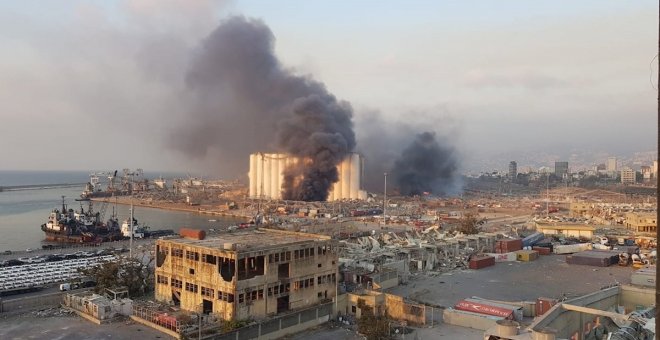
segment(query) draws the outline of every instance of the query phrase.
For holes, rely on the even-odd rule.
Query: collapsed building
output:
[[[471,235],[456,233],[440,232],[439,227],[435,226],[421,231],[414,230],[399,234],[394,232],[358,237],[351,240],[343,240],[339,242],[340,250],[339,257],[340,269],[343,279],[343,290],[352,291],[360,288],[375,289],[387,289],[406,281],[411,272],[437,272],[448,271],[458,268],[467,268],[470,257],[478,253],[494,253],[495,241],[503,236],[493,233],[483,233]]]

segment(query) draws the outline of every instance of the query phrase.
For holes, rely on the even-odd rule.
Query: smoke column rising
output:
[[[305,160],[303,167],[286,169],[284,195],[285,199],[308,200],[326,200],[331,185],[338,177],[336,166],[355,146],[352,118],[353,112],[350,104],[338,100],[328,92],[323,84],[308,77],[299,76],[284,68],[274,53],[274,36],[268,27],[260,20],[232,17],[222,22],[203,42],[194,58],[186,77],[187,88],[188,114],[183,122],[172,131],[171,145],[182,152],[200,158],[211,155],[227,163],[226,167],[244,169],[246,155],[258,151],[274,150],[291,154]]]
[[[294,115],[285,120],[280,126],[279,143],[291,153],[310,160],[304,167],[294,167],[286,170],[284,185],[283,198],[307,201],[326,201],[331,185],[338,180],[337,166],[355,146],[355,137],[352,122],[352,110],[349,104],[345,102],[338,102],[331,94],[316,94],[295,100],[292,109]],[[297,183],[294,179],[302,174],[302,180]]]
[[[420,195],[426,192],[436,194],[447,194],[451,186],[454,181],[454,177],[457,169],[457,165],[453,149],[447,147],[441,146],[438,142],[434,133],[428,132],[424,132],[417,135],[414,141],[402,151],[401,156],[395,161],[392,171],[401,194],[406,195]]]
[[[405,195],[413,195],[428,192],[438,195],[452,195],[462,191],[462,181],[458,171],[460,164],[459,153],[450,141],[458,140],[459,124],[446,108],[439,107],[427,112],[407,112],[405,121],[395,120],[373,110],[364,112],[357,117],[358,144],[357,150],[365,156],[365,173],[363,179],[364,189],[373,192],[383,192],[383,173],[387,172],[392,182],[388,182],[388,191],[397,191]]]

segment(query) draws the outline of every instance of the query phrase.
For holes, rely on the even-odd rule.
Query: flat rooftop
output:
[[[218,250],[237,251],[250,251],[278,247],[301,242],[318,241],[326,241],[332,239],[329,236],[305,233],[261,228],[260,229],[249,231],[237,231],[226,233],[212,235],[202,240],[185,238],[167,239],[167,241],[178,244],[210,248]],[[226,249],[224,244],[233,244],[233,249]]]
[[[563,223],[551,224],[537,223],[537,229],[563,230],[574,230],[591,231],[595,231],[595,227],[582,224],[571,224]]]

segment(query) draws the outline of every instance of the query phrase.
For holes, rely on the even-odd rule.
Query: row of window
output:
[[[273,286],[268,288],[268,296],[278,296],[289,292],[290,290],[290,285],[291,284],[287,283],[286,284],[282,284]]]
[[[297,250],[294,251],[294,259],[302,259],[310,257],[313,257],[314,255],[315,248],[311,247],[313,248],[308,248]]]
[[[308,248],[296,250],[293,253],[293,259],[303,259],[314,256],[315,252],[320,255],[325,255],[328,251],[332,251],[332,247],[328,245],[315,248]],[[291,260],[291,251],[269,254],[269,263],[274,263],[287,261]],[[206,254],[201,254],[201,258],[202,262],[213,264],[217,264],[218,259],[217,256]],[[200,253],[192,251],[185,251],[185,258],[192,261],[200,261]],[[176,257],[183,258],[185,250],[176,248],[171,248],[171,256]],[[163,247],[163,251],[168,251],[167,247]]]
[[[315,250],[317,255],[324,255],[328,252],[333,250],[330,245],[326,245],[315,248],[309,248],[294,250],[293,255],[293,259],[302,259],[315,256]],[[286,261],[291,261],[291,252],[287,251],[288,252],[283,252],[269,255],[269,263],[274,263]]]
[[[306,279],[295,281],[293,285],[293,289],[294,291],[299,290],[305,288],[313,287],[314,285],[314,277]]]
[[[238,296],[238,301],[239,303],[243,303],[247,301],[251,301],[262,300],[264,299],[264,291],[263,289],[259,289],[249,292],[250,293],[240,294]]]
[[[230,303],[234,303],[234,295],[229,293],[218,291],[217,299],[219,300],[226,301]],[[201,287],[201,295],[206,297],[215,298],[215,291],[211,288]],[[185,287],[186,291],[197,293],[198,291],[198,285],[186,282]],[[183,281],[173,278],[171,280],[171,285],[173,288],[177,288],[181,289],[183,286]],[[162,284],[168,284],[168,277],[160,275],[157,275],[157,283]],[[261,295],[263,298],[263,289]]]
[[[199,252],[191,251],[185,251],[185,259],[193,261],[200,261],[200,257],[202,262],[214,265],[218,263],[218,256],[207,254],[201,254],[201,257]],[[184,258],[184,250],[176,248],[171,248],[171,254],[173,257]],[[167,247],[163,247],[163,251],[167,251]],[[224,259],[221,256],[220,259]]]
[[[220,291],[218,291],[218,300],[220,300],[225,301],[229,303],[233,303],[234,301],[234,296],[233,294]]]
[[[187,251],[186,252],[186,259],[194,261],[199,261],[199,252]]]
[[[198,291],[198,286],[199,285],[186,282],[185,285],[185,290],[190,292],[197,293]]]
[[[215,296],[215,294],[214,289],[203,287],[201,287],[201,295],[207,297],[214,298]]]
[[[318,276],[317,279],[317,284],[323,284],[333,282],[333,283],[336,282],[336,274],[334,273],[331,274]]]
[[[274,263],[286,261],[290,261],[291,259],[291,251],[286,251],[288,252],[284,252],[272,254],[269,255],[269,263]]]

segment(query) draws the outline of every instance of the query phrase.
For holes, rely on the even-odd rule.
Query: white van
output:
[[[70,283],[59,284],[61,285],[59,287],[60,291],[65,291],[77,289],[79,288],[79,285],[75,283],[71,284],[72,283]]]

